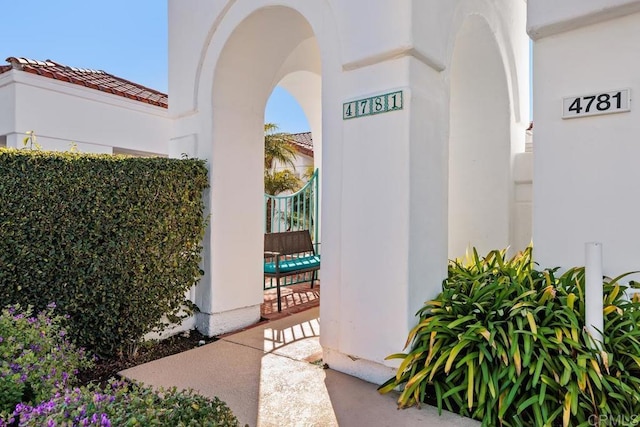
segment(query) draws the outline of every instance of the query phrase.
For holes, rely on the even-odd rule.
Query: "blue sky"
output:
[[[109,0],[105,2],[97,2],[89,0],[0,0],[0,15],[2,19],[2,30],[0,34],[0,64],[6,64],[4,60],[11,56],[42,60],[50,59],[63,64],[83,68],[99,69],[109,73],[166,93],[168,89],[167,75],[168,69],[167,0]],[[285,90],[277,88],[267,106],[265,121],[278,124],[281,131],[294,133],[308,131],[309,127],[302,111],[295,101]]]

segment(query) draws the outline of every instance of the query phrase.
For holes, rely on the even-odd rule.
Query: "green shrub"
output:
[[[202,194],[207,185],[207,171],[203,161],[191,159],[140,158],[17,150],[0,150],[0,305],[19,303],[41,309],[54,300],[61,311],[70,314],[70,331],[79,344],[99,354],[110,355],[133,348],[142,336],[160,324],[163,314],[175,315],[183,306],[186,292],[200,278],[201,242],[205,227]]]
[[[392,355],[387,358],[402,360],[396,375],[378,388],[382,394],[400,386],[404,387],[398,399],[399,408],[427,401],[435,401],[440,411],[444,408],[481,421],[484,426],[514,426],[549,425],[578,426],[595,425],[606,419],[633,423],[640,415],[640,304],[635,297],[630,302],[625,296],[626,287],[617,283],[623,276],[604,282],[604,302],[605,324],[603,350],[598,352],[585,329],[584,268],[572,268],[556,278],[557,269],[535,270],[530,248],[507,261],[503,252],[493,251],[481,260],[475,251],[471,263],[450,262],[448,278],[443,282],[443,291],[435,300],[427,302],[419,312],[419,324],[410,332],[407,343],[411,351]]]
[[[13,415],[21,427],[37,427],[49,425],[115,426],[205,426],[234,427],[239,425],[237,419],[225,403],[216,398],[211,399],[195,394],[191,391],[179,391],[175,388],[167,390],[161,389],[154,391],[150,388],[124,382],[112,381],[104,390],[95,386],[79,388],[58,393],[51,399],[35,406],[19,405]]]
[[[37,402],[51,397],[55,392],[73,384],[76,375],[79,369],[92,367],[92,363],[86,356],[84,350],[77,348],[68,341],[64,325],[67,321],[61,316],[53,316],[52,311],[55,306],[51,305],[33,317],[31,308],[23,309],[19,306],[12,306],[0,310],[0,418],[11,412],[19,402]]]

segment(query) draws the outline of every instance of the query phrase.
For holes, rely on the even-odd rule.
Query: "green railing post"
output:
[[[309,230],[316,253],[320,254],[319,229],[319,202],[319,171],[317,168],[306,184],[299,190],[295,193],[288,195],[280,196],[276,196],[265,194],[264,213],[264,233],[304,229]],[[310,278],[304,277],[298,279],[294,276],[290,276],[290,280],[280,285],[289,285],[310,280]],[[275,286],[265,284],[264,289],[269,289]]]

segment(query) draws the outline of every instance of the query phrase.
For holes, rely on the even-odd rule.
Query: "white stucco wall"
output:
[[[11,80],[8,76],[0,75],[0,135],[6,135],[15,131],[15,85],[11,84]]]
[[[290,166],[292,165],[282,164],[276,161],[273,168],[276,172],[288,169],[295,173],[299,178],[306,181],[304,176],[307,171],[308,167],[314,167],[314,158],[301,153],[297,153],[296,157],[293,162],[293,167]]]
[[[585,265],[584,244],[591,241],[603,242],[604,274],[613,275],[639,269],[640,247],[637,243],[640,226],[638,222],[637,173],[640,150],[638,139],[640,132],[640,109],[634,101],[640,90],[640,58],[637,54],[640,37],[640,12],[612,19],[606,9],[600,10],[603,2],[597,1],[584,2],[588,18],[560,20],[547,2],[530,0],[530,23],[553,22],[561,29],[570,21],[572,29],[536,39],[534,46],[534,116],[535,120],[534,209],[534,241],[536,258],[544,267]],[[630,87],[632,97],[631,112],[565,120],[561,118],[563,97],[600,93]],[[640,2],[609,1],[608,6],[621,5],[619,11],[637,8]]]
[[[477,1],[431,1],[405,0],[372,4],[364,0],[274,1],[269,0],[213,2],[194,0],[187,7],[178,0],[169,0],[170,46],[169,87],[173,125],[170,152],[175,155],[186,152],[209,160],[211,188],[207,199],[212,223],[205,239],[205,276],[196,290],[196,301],[202,310],[198,326],[211,335],[256,321],[262,296],[262,251],[261,184],[264,107],[273,87],[280,82],[287,86],[299,72],[321,76],[321,84],[313,86],[316,94],[301,103],[316,139],[317,127],[321,122],[322,148],[315,156],[321,155],[322,267],[321,339],[324,360],[335,369],[377,382],[385,381],[394,369],[383,358],[402,349],[408,330],[416,323],[415,313],[425,300],[436,294],[446,273],[448,250],[448,224],[451,63],[458,31],[471,15],[480,17],[485,23],[484,34],[491,43],[494,62],[487,70],[502,70],[499,86],[502,90],[496,122],[506,146],[501,165],[507,172],[502,181],[505,201],[514,198],[511,172],[516,153],[524,150],[524,130],[528,124],[528,46],[525,31],[525,2],[521,0]],[[402,110],[349,120],[341,120],[343,102],[402,89],[405,103]],[[508,226],[508,239],[514,234]]]
[[[472,17],[465,21],[457,36],[449,72],[451,78],[450,105],[449,176],[449,243],[448,255],[451,259],[463,257],[471,245],[484,254],[493,249],[507,247],[510,242],[511,203],[512,193],[511,170],[511,136],[509,131],[510,105],[504,66],[498,49],[498,45],[486,21],[478,17]]]
[[[115,147],[148,154],[168,155],[168,137],[170,125],[166,109],[76,85],[18,71],[13,70],[0,75],[0,135],[7,135],[7,146],[20,148],[27,131],[34,131],[38,142],[44,150],[69,150],[73,142],[79,151],[93,153],[112,153]]]
[[[521,250],[532,244],[533,216],[533,160],[534,154],[531,152],[517,153],[514,160],[513,179],[514,188],[513,209],[513,215],[512,219],[513,229],[512,245],[514,250]]]
[[[528,4],[528,21],[527,25],[529,34],[534,40],[540,38],[560,33],[592,24],[629,15],[640,11],[640,3],[636,0],[565,0],[561,1],[551,0],[530,0]]]

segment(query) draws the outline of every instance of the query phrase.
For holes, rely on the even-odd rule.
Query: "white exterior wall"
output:
[[[288,169],[295,173],[298,177],[304,180],[304,175],[309,167],[314,167],[314,157],[308,156],[297,151],[296,157],[293,161],[293,168],[291,165],[285,164],[284,165],[279,162],[274,162],[274,169],[276,172]]]
[[[518,153],[515,157],[513,179],[514,188],[513,215],[514,233],[512,241],[515,250],[522,250],[532,243],[533,215],[533,159],[534,155],[532,152]]]
[[[585,265],[585,243],[595,241],[603,243],[604,274],[614,276],[624,272],[638,270],[640,250],[637,240],[640,230],[637,214],[640,204],[637,194],[638,159],[640,155],[640,109],[634,99],[640,92],[640,57],[637,53],[640,40],[640,13],[628,14],[633,10],[640,10],[640,1],[570,1],[576,14],[560,13],[557,7],[558,2],[529,0],[529,30],[536,39],[534,46],[534,118],[535,122],[534,207],[534,241],[536,260],[544,267],[567,267]],[[630,112],[565,120],[561,118],[563,97],[592,94],[625,88],[631,88],[632,99]]]
[[[530,0],[528,4],[527,29],[532,39],[536,40],[551,35],[561,33],[596,23],[629,15],[640,11],[640,3],[636,0],[564,0],[560,2],[555,0]]]
[[[7,135],[15,131],[15,85],[10,84],[10,79],[0,74],[0,135]]]
[[[408,0],[375,3],[362,0],[277,1],[257,0],[251,2],[192,0],[187,8],[180,0],[169,0],[170,50],[169,87],[173,125],[170,152],[176,156],[183,152],[209,159],[211,189],[207,199],[212,221],[205,240],[205,276],[198,286],[195,299],[201,310],[198,328],[211,335],[256,322],[262,297],[262,153],[264,106],[274,86],[303,71],[321,77],[320,96],[300,103],[310,121],[315,142],[318,132],[313,123],[321,123],[322,147],[315,157],[321,156],[322,266],[321,340],[324,360],[333,368],[376,382],[385,381],[394,369],[383,358],[402,349],[408,331],[416,322],[415,313],[425,300],[436,295],[446,274],[448,243],[450,64],[458,31],[471,15],[480,16],[503,74],[500,125],[505,136],[507,202],[514,198],[511,171],[516,153],[524,150],[524,131],[528,123],[528,46],[525,28],[525,0],[498,0],[494,1]],[[405,107],[400,111],[342,121],[342,102],[402,89]],[[300,53],[301,46],[315,46]]]
[[[45,150],[67,151],[74,142],[80,152],[95,153],[113,153],[114,147],[147,154],[168,155],[168,137],[170,125],[167,109],[76,85],[26,73],[21,71],[13,70],[0,75],[0,135],[7,135],[7,147],[21,148],[23,139],[28,131],[35,131],[38,144]]]

